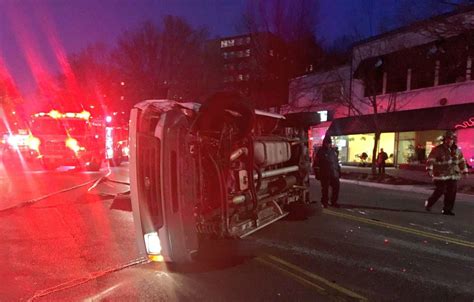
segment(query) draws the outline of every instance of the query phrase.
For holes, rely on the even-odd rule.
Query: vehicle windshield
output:
[[[33,121],[31,130],[34,135],[71,135],[75,136],[80,135],[84,135],[87,128],[87,124],[85,120],[67,119],[37,119]]]

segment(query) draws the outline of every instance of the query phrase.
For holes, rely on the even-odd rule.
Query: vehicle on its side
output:
[[[130,131],[130,173],[132,208],[140,250],[152,260],[182,263],[193,261],[199,249],[199,243],[201,238],[242,238],[286,216],[298,204],[304,205],[309,202],[309,163],[307,131],[303,125],[292,125],[281,115],[255,110],[236,95],[221,93],[212,97],[203,105],[196,103],[180,103],[169,100],[149,100],[138,104],[131,110]]]

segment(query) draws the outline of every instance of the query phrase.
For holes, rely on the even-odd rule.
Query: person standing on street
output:
[[[388,158],[388,156],[386,152],[385,153],[382,147],[379,152],[377,158],[378,171],[379,175],[381,175],[385,174],[385,169],[386,161]]]
[[[312,166],[314,170],[315,176],[321,183],[321,203],[324,208],[328,208],[329,192],[329,185],[332,189],[331,196],[331,205],[334,207],[339,208],[338,199],[340,183],[339,179],[340,177],[341,168],[339,164],[338,155],[336,149],[332,145],[331,136],[325,136],[321,147],[313,153],[313,159]]]
[[[425,207],[426,211],[430,211],[432,206],[436,203],[439,198],[444,194],[444,207],[441,214],[448,215],[455,215],[452,211],[454,206],[457,189],[457,182],[461,177],[462,174],[467,174],[468,172],[467,165],[462,153],[456,144],[456,137],[455,133],[451,131],[447,131],[443,138],[442,144],[435,147],[430,153],[427,160],[427,166],[426,168],[429,174],[433,179],[435,185],[435,189],[431,196],[425,202]]]

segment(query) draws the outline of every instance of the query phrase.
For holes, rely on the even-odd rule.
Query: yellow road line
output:
[[[374,220],[344,213],[338,212],[331,210],[324,209],[323,213],[355,221],[363,222],[364,223],[384,227],[390,229],[396,230],[417,235],[437,240],[448,242],[454,244],[471,248],[474,248],[474,242],[472,242],[460,239],[452,238],[411,228],[401,226],[387,223]]]
[[[325,285],[326,286],[331,288],[349,297],[356,299],[360,301],[366,301],[368,299],[352,291],[330,281],[320,276],[299,267],[280,258],[272,255],[266,255],[267,258],[271,260],[275,263],[282,267],[288,268],[297,272],[308,278],[309,278]]]
[[[327,293],[324,288],[323,288],[316,284],[302,277],[275,264],[266,259],[262,258],[256,258],[257,261],[271,267],[284,273],[285,274],[290,276],[300,282],[313,288],[317,291],[322,294],[327,295]]]

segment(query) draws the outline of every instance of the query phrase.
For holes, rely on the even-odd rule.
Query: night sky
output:
[[[237,34],[236,25],[246,5],[246,0],[223,1],[171,0],[82,0],[78,1],[66,0],[0,0],[0,64],[4,64],[25,97],[29,97],[34,93],[36,85],[32,71],[53,75],[57,74],[59,67],[58,61],[60,57],[79,51],[91,43],[104,40],[111,46],[118,35],[125,30],[133,29],[144,21],[149,20],[159,23],[162,16],[170,14],[184,17],[195,27],[204,26],[208,27],[212,36],[223,36]],[[344,34],[353,33],[355,27],[360,34],[366,36],[373,33],[374,21],[391,20],[397,7],[396,0],[321,0],[318,21],[316,31],[320,39],[325,45],[329,45],[336,39]]]

